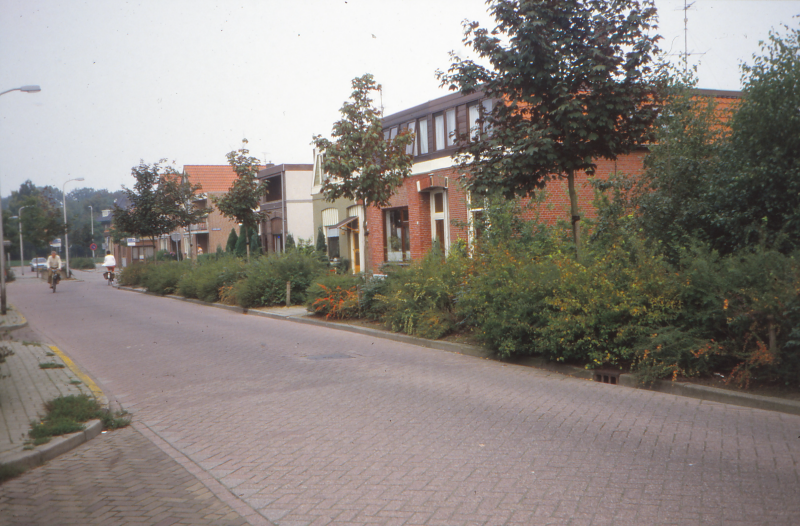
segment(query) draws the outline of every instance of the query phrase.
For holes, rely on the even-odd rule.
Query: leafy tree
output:
[[[395,190],[410,174],[413,157],[406,153],[406,148],[413,140],[413,133],[403,131],[393,139],[385,140],[382,131],[381,113],[373,104],[370,93],[382,90],[370,73],[352,80],[351,100],[344,103],[340,111],[342,118],[333,125],[331,141],[318,135],[313,137],[313,145],[325,153],[322,167],[326,175],[322,185],[322,192],[326,200],[331,202],[343,197],[361,203],[366,207],[387,205]],[[365,248],[369,253],[369,242]]]
[[[710,186],[708,198],[710,210],[708,217],[714,246],[724,253],[762,243],[786,253],[799,245],[796,234],[800,229],[800,109],[800,30],[786,28],[786,34],[770,31],[769,40],[761,43],[761,56],[753,55],[753,65],[742,65],[743,90],[740,104],[731,121],[731,137],[729,149],[722,155],[726,162]]]
[[[296,248],[296,244],[293,236],[290,232],[286,237],[285,249],[288,251]]]
[[[29,180],[23,183],[18,190],[13,191],[4,205],[4,228],[5,234],[12,244],[9,253],[14,257],[19,258],[19,219],[10,220],[11,215],[18,215],[20,207],[25,207],[22,211],[21,220],[26,254],[32,257],[45,254],[49,249],[49,244],[54,238],[63,236],[63,220],[60,208],[61,204],[56,197],[56,189],[51,187],[37,187]]]
[[[351,101],[345,102],[340,111],[342,119],[334,123],[332,132],[333,142],[318,135],[313,137],[313,142],[318,149],[325,152],[323,166],[326,176],[321,190],[328,202],[342,197],[362,202],[367,206],[386,206],[394,191],[410,173],[412,157],[404,152],[413,139],[413,134],[403,131],[393,140],[383,140],[381,113],[373,104],[370,93],[381,89],[370,73],[352,80]]]
[[[508,198],[529,195],[540,189],[553,177],[565,178],[568,183],[574,240],[580,257],[580,215],[575,187],[575,173],[581,170],[593,175],[597,158],[613,159],[632,150],[652,137],[652,126],[661,103],[661,96],[651,63],[659,37],[648,34],[657,18],[653,0],[548,0],[491,0],[490,8],[498,26],[492,31],[480,27],[477,22],[464,22],[464,42],[491,64],[489,68],[451,53],[452,63],[447,73],[437,72],[443,86],[468,94],[480,90],[495,102],[490,113],[481,119],[487,130],[470,139],[460,137],[459,166],[470,173],[468,184],[471,191],[482,195],[498,189]]]
[[[152,239],[154,246],[156,237],[170,232],[176,228],[197,222],[209,212],[206,208],[195,208],[191,203],[192,196],[201,190],[200,185],[191,185],[188,180],[169,166],[161,166],[165,159],[151,165],[142,162],[131,170],[136,182],[133,189],[123,188],[130,204],[126,209],[115,204],[113,224],[117,232],[125,232],[135,236]]]
[[[238,241],[238,237],[236,233],[234,228],[232,228],[227,241],[226,248],[226,253],[234,253]]]
[[[248,155],[249,151],[246,147],[248,140],[243,138],[241,150],[229,152],[226,157],[236,173],[237,178],[225,195],[211,197],[222,215],[242,225],[245,230],[257,230],[259,224],[266,218],[266,214],[260,211],[260,198],[267,194],[267,181],[259,181],[257,176],[260,165],[258,159]],[[248,258],[250,253],[249,238],[246,237],[244,241]]]

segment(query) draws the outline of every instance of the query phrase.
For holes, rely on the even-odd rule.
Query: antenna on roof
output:
[[[687,0],[684,0],[684,8],[683,6],[684,14],[684,54],[683,52],[684,69],[685,73],[688,73],[688,57],[691,55],[701,55],[705,53],[688,53],[688,10],[693,7],[695,2],[687,3]]]

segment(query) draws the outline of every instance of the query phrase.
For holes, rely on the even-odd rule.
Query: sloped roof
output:
[[[184,170],[192,184],[201,184],[203,193],[227,193],[233,183],[237,177],[235,172],[231,166],[227,165],[185,165]]]

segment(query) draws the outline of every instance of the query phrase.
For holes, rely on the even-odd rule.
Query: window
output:
[[[431,219],[431,225],[432,241],[439,246],[443,254],[446,254],[449,246],[449,233],[447,227],[446,190],[441,190],[430,193]]]
[[[454,108],[434,116],[435,138],[435,146],[437,151],[455,145],[456,141],[456,110]]]
[[[406,146],[406,154],[408,155],[417,156],[417,139],[415,135],[413,142]],[[415,134],[415,127],[416,121],[412,121],[407,124],[406,128],[409,133]]]
[[[397,262],[408,261],[411,259],[410,252],[409,221],[408,208],[398,208],[384,211],[384,230],[385,234],[384,255],[384,260],[388,262]]]
[[[265,199],[266,202],[279,201],[282,199],[282,193],[281,176],[280,175],[276,176],[270,177],[267,180],[267,193]]]
[[[324,157],[324,153],[318,152],[315,148],[314,153],[314,186],[319,186],[323,184],[324,180],[324,172],[323,167]]]
[[[428,123],[427,118],[419,119],[419,131],[418,135],[419,149],[419,154],[421,155],[428,154]]]
[[[485,211],[486,203],[486,199],[483,197],[477,196],[470,194],[469,199],[469,234],[471,244],[482,236],[486,229],[488,218]]]
[[[398,127],[394,126],[396,127],[389,128],[391,129],[384,130],[384,139],[387,141],[395,139],[398,133]]]
[[[338,222],[339,215],[337,209],[333,208],[329,208],[322,211],[322,221],[324,232],[325,230],[327,245],[327,251],[329,259],[335,259],[340,257],[340,235],[339,228],[334,227]]]
[[[491,100],[487,99],[477,103],[473,104],[468,107],[469,131],[470,140],[474,140],[478,137],[479,133],[486,133],[489,129],[488,123],[484,122],[481,130],[480,127],[480,119],[491,113],[492,104]]]
[[[445,135],[444,118],[444,114],[439,114],[434,116],[435,140],[435,148],[437,151],[445,148]]]

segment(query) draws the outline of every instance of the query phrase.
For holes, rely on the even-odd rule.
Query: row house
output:
[[[406,151],[413,156],[411,176],[397,189],[388,206],[380,208],[372,207],[365,212],[368,227],[369,257],[368,267],[375,273],[388,264],[403,264],[420,258],[437,243],[445,254],[452,243],[460,239],[471,244],[476,236],[476,220],[484,213],[482,199],[471,199],[464,185],[467,175],[454,166],[452,157],[458,150],[457,137],[477,129],[481,112],[488,112],[496,102],[485,98],[481,92],[467,95],[454,93],[385,117],[382,122],[385,139],[394,138],[405,129],[415,133],[415,141]],[[545,185],[545,199],[525,208],[526,219],[539,219],[553,225],[558,220],[570,221],[569,197],[565,180],[553,179]],[[606,179],[616,173],[635,175],[642,173],[646,148],[611,160],[596,160],[595,178]],[[593,205],[594,191],[585,172],[577,172],[576,187],[582,217],[590,219],[597,217]],[[696,90],[698,96],[715,97],[719,111],[728,110],[741,94],[734,91]]]
[[[309,242],[313,245],[315,238],[315,230],[312,197],[308,191],[311,185],[313,164],[281,164],[268,166],[258,172],[258,178],[266,182],[267,192],[261,197],[260,211],[266,213],[266,219],[262,222],[260,235],[262,244],[266,253],[276,253],[283,252],[287,236],[291,234],[295,242]]]

